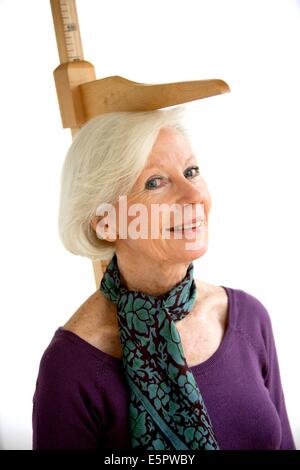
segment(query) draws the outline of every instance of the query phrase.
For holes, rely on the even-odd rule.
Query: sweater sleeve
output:
[[[92,401],[90,391],[91,385],[88,371],[80,366],[80,362],[72,350],[64,349],[58,345],[47,349],[43,355],[40,363],[35,392],[33,397],[32,424],[33,433],[32,442],[32,450],[43,449],[51,450],[62,449],[98,449],[103,447],[103,438],[101,418],[99,414],[99,407]]]
[[[280,448],[279,450],[294,450],[296,449],[290,425],[286,407],[284,394],[281,381],[280,370],[271,320],[267,311],[263,306],[264,314],[264,325],[263,332],[266,355],[266,362],[264,370],[264,377],[265,385],[269,391],[270,397],[276,408],[281,422],[282,438]]]

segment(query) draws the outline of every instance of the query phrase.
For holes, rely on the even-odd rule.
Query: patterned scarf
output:
[[[193,307],[196,297],[196,286],[193,276],[193,263],[190,264],[183,280],[161,297],[156,297],[137,291],[129,291],[121,281],[115,253],[104,273],[99,288],[110,301],[117,304],[119,332],[123,355],[122,359],[126,378],[130,388],[129,418],[132,448],[141,448],[147,450],[170,450],[174,449],[185,450],[219,450],[206,407],[194,377],[188,366],[184,355],[180,337],[175,322],[183,318]]]

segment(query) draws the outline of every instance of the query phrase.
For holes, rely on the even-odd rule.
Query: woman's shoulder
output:
[[[117,364],[116,346],[112,347],[114,326],[113,315],[109,314],[109,310],[97,292],[94,292],[69,318],[66,323],[57,328],[41,356],[39,367],[39,377],[43,379],[56,380],[63,376],[67,379],[79,374],[79,376],[86,375],[96,376],[94,371],[106,363],[114,360]]]
[[[108,371],[119,373],[121,361],[111,354],[107,338],[112,338],[110,330],[111,324],[105,320],[105,313],[97,317],[94,311],[96,307],[95,298],[90,296],[87,303],[82,304],[63,326],[57,328],[41,356],[38,369],[35,397],[40,397],[43,391],[65,394],[77,393],[75,387],[83,387],[87,392],[96,388],[100,385],[103,390],[109,384]],[[107,365],[115,366],[106,368]]]
[[[254,321],[259,323],[262,325],[266,325],[271,321],[270,317],[266,303],[259,295],[244,289],[238,288],[231,288],[231,290],[235,295],[237,307],[239,311],[241,318],[248,321]]]
[[[231,328],[250,333],[256,334],[260,331],[269,329],[272,327],[269,312],[265,302],[260,297],[249,290],[231,286],[224,286],[209,284],[199,280],[196,280],[197,287],[203,291],[204,293],[203,297],[209,302],[218,307],[218,311],[221,316],[220,319],[225,318],[227,312],[229,319]]]
[[[231,328],[242,335],[249,340],[255,348],[266,342],[266,337],[273,334],[272,329],[272,323],[271,318],[267,304],[258,294],[255,294],[249,290],[235,287],[227,287],[226,289],[230,297],[230,302]]]
[[[60,331],[69,332],[76,336],[76,337],[92,346],[99,351],[103,352],[116,358],[122,358],[122,353],[121,346],[118,334],[118,325],[117,321],[116,308],[103,296],[99,290],[96,290],[75,312],[60,329]]]
[[[56,329],[40,360],[34,393],[32,398],[33,408],[33,442],[34,448],[56,449],[54,448],[86,448],[93,447],[98,448],[103,439],[102,429],[108,403],[114,408],[118,407],[121,400],[125,400],[127,390],[124,388],[121,361],[101,351],[95,346],[78,335],[81,331],[80,324],[80,316],[71,316],[78,321],[73,328],[71,321],[69,331],[61,326]],[[111,394],[112,389],[117,393]],[[53,429],[59,430],[53,433]]]

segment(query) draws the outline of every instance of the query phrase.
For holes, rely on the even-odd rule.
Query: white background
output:
[[[77,0],[77,6],[85,59],[94,64],[98,78],[114,75],[145,83],[160,83],[221,77],[228,82],[232,93],[186,104],[200,166],[211,192],[213,202],[210,219],[209,248],[205,256],[195,262],[195,276],[208,282],[242,289],[257,297],[266,307],[272,320],[287,408],[296,444],[300,449],[299,308],[299,170],[300,76],[299,55],[300,33],[300,2],[295,0]],[[4,449],[30,449],[32,436],[31,421],[32,401],[40,358],[55,332],[96,289],[91,261],[70,254],[62,247],[57,230],[59,180],[62,163],[71,139],[71,131],[62,128],[52,72],[59,64],[50,4],[47,0],[1,0],[0,5],[1,84],[0,89],[1,148],[0,173],[1,207],[1,302],[0,356],[1,363],[0,414],[1,418],[0,447]]]

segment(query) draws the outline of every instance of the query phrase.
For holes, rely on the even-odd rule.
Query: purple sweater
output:
[[[190,368],[195,377],[207,408],[221,450],[240,449],[289,449],[296,450],[287,413],[270,317],[265,307],[257,298],[242,290],[225,287],[229,302],[229,321],[223,340],[216,352],[207,360]],[[128,410],[129,391],[123,370],[122,359],[115,358],[91,345],[75,334],[59,326],[41,358],[33,401],[32,423],[33,427],[33,449],[131,449]]]

